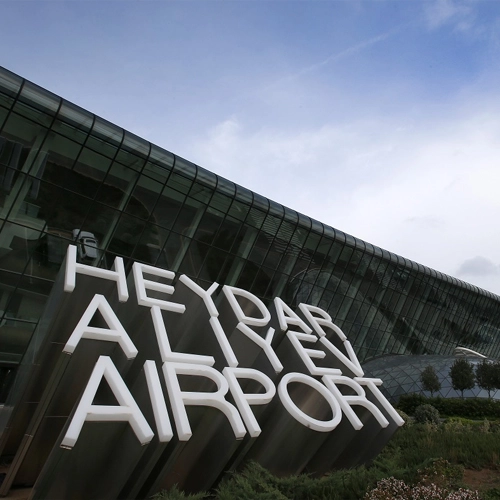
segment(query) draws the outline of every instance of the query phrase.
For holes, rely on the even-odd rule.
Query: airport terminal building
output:
[[[0,404],[16,400],[17,383],[24,367],[34,365],[44,340],[43,321],[70,245],[75,247],[76,263],[109,271],[119,257],[127,276],[131,275],[134,262],[172,272],[174,286],[182,274],[207,291],[214,283],[249,292],[269,308],[277,296],[293,310],[305,303],[325,311],[345,335],[361,364],[381,355],[452,355],[458,345],[494,358],[500,357],[500,297],[384,250],[249,191],[124,130],[6,70],[0,68]],[[40,474],[33,458],[29,466],[20,465],[18,473],[33,483]],[[141,492],[155,492],[159,486],[136,472],[143,485]],[[21,438],[3,444],[15,454]],[[157,470],[159,465],[142,465],[142,470]],[[54,457],[50,475],[57,469]],[[44,459],[52,452],[48,447]]]

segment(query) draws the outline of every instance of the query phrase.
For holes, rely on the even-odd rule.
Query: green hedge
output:
[[[438,410],[441,416],[459,416],[474,419],[482,419],[486,418],[493,419],[500,419],[500,401],[496,400],[480,398],[465,399],[457,398],[428,398],[420,394],[402,395],[396,407],[409,415],[413,415],[417,407],[424,404],[430,404]]]

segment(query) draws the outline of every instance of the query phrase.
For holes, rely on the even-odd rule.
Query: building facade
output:
[[[457,345],[471,348],[492,357],[499,357],[500,302],[497,296],[372,245],[280,205],[151,144],[3,69],[0,73],[0,340],[1,398],[5,401],[13,375],[34,332],[69,243],[77,242],[81,261],[107,267],[117,254],[127,262],[140,261],[190,276],[203,286],[215,282],[245,288],[267,302],[277,295],[292,304],[305,302],[323,307],[345,332],[362,362],[382,354],[451,354]]]
[[[0,404],[14,399],[16,375],[22,362],[28,364],[41,329],[39,323],[70,244],[76,246],[78,262],[108,270],[120,256],[128,273],[134,261],[187,276],[205,290],[215,282],[248,291],[268,305],[278,296],[293,308],[304,302],[327,312],[348,338],[361,364],[383,354],[451,355],[458,344],[491,357],[499,357],[500,299],[496,295],[388,252],[267,199],[145,141],[6,70],[0,68]]]

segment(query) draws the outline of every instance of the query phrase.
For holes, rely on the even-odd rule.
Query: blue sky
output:
[[[500,194],[500,1],[463,0],[302,0],[108,1],[89,0],[45,1],[1,0],[0,65],[181,156],[294,209],[396,253],[500,294]]]

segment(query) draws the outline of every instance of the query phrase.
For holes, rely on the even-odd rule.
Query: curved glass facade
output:
[[[434,397],[453,398],[458,398],[462,396],[461,392],[453,389],[449,372],[457,357],[453,356],[428,355],[418,356],[402,355],[404,356],[384,356],[370,361],[363,366],[366,373],[373,377],[380,378],[384,381],[381,391],[389,401],[396,403],[403,394],[420,394],[431,397],[431,392],[423,390],[421,379],[422,372],[428,366],[433,366],[442,388],[434,393]],[[476,385],[473,389],[464,390],[464,398],[489,398],[488,392]],[[466,359],[475,367],[481,363],[481,359],[475,357]],[[494,399],[500,399],[500,390],[493,390],[490,395]]]
[[[457,345],[469,347],[494,358],[499,356],[500,297],[374,246],[282,206],[153,145],[11,73],[0,68],[0,401],[4,400],[17,367],[33,334],[69,244],[76,242],[81,262],[108,268],[118,254],[129,264],[138,261],[187,275],[205,288],[215,282],[247,289],[268,304],[277,295],[293,306],[305,302],[325,309],[350,340],[361,362],[382,354],[451,354]]]

